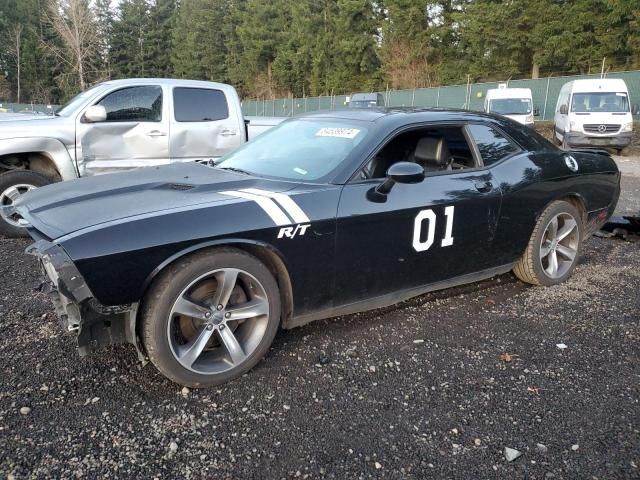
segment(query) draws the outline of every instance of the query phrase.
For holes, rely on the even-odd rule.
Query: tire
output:
[[[583,234],[582,216],[576,207],[565,201],[553,201],[544,211],[537,222],[525,251],[514,267],[513,272],[518,278],[524,282],[540,286],[551,286],[564,282],[573,272],[578,262],[581,250]],[[576,226],[561,239],[555,242],[564,233],[563,229],[569,230],[572,219]],[[552,223],[555,219],[559,223],[555,224],[557,234],[554,239]],[[557,268],[555,272],[553,266],[553,257]],[[569,260],[572,254],[573,258]]]
[[[150,360],[162,374],[175,383],[193,388],[209,387],[230,381],[244,374],[257,364],[267,352],[279,328],[281,311],[279,290],[275,278],[266,266],[255,257],[241,250],[230,248],[213,248],[194,253],[178,260],[167,267],[153,283],[143,301],[140,329],[142,341]],[[233,290],[223,288],[226,283],[231,285],[230,279],[234,279]],[[257,315],[236,321],[243,313]],[[216,298],[225,291],[222,299]],[[218,303],[223,308],[215,308]]]
[[[53,183],[53,180],[41,174],[28,170],[13,170],[0,175],[0,205],[5,206],[11,205],[17,198],[17,196],[22,194],[31,189],[41,187]],[[27,237],[28,234],[26,229],[18,225],[17,219],[8,215],[3,211],[0,215],[0,234],[9,237]]]

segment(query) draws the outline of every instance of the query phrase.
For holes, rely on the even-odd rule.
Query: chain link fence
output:
[[[416,89],[412,90],[391,90],[384,92],[376,92],[385,95],[386,105],[392,107],[436,107],[475,110],[483,110],[484,102],[487,90],[498,87],[499,83],[507,83],[509,88],[531,88],[534,107],[538,107],[539,115],[535,120],[552,120],[558,96],[561,88],[566,82],[577,79],[601,79],[600,73],[592,75],[576,75],[523,80],[508,80],[501,82],[490,82]],[[243,113],[247,116],[290,116],[312,111],[345,108],[347,104],[347,95],[328,96],[266,100],[246,100],[242,102]],[[629,89],[631,104],[640,104],[640,71],[627,71],[606,73],[605,78],[619,78],[624,79]],[[640,116],[636,114],[635,119],[640,121]]]
[[[0,101],[0,113],[22,113],[45,114],[51,114],[59,107],[56,105],[28,104],[22,103],[12,103],[4,102]]]

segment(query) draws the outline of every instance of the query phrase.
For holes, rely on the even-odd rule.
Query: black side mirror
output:
[[[395,183],[400,183],[409,184],[420,183],[424,178],[424,168],[418,164],[410,162],[401,161],[390,166],[388,170],[386,179],[380,186],[376,188],[377,192],[384,195],[388,194]]]
[[[565,103],[564,105],[561,105],[560,108],[559,113],[563,115],[569,114],[568,113],[568,107]]]
[[[534,107],[534,111],[533,112],[534,116],[538,116],[540,115],[540,111],[538,107]]]
[[[640,106],[638,104],[634,104],[632,108],[632,115],[636,115],[640,114]]]

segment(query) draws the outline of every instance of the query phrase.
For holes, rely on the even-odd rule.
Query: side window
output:
[[[481,157],[485,166],[489,166],[510,155],[519,151],[518,147],[496,130],[486,125],[475,124],[471,124],[467,127],[475,141]]]
[[[355,178],[359,180],[385,178],[388,169],[392,164],[402,161],[417,163],[423,166],[426,175],[477,167],[471,148],[461,127],[435,127],[421,128],[400,133],[388,142],[362,169]]]
[[[173,89],[173,95],[175,116],[175,120],[179,122],[201,122],[221,120],[225,119],[229,117],[229,113],[227,101],[225,95],[221,90],[198,88],[191,88],[179,87]]]
[[[105,107],[107,114],[106,122],[160,122],[162,118],[162,90],[160,86],[136,86],[121,89],[109,94],[97,104]]]

